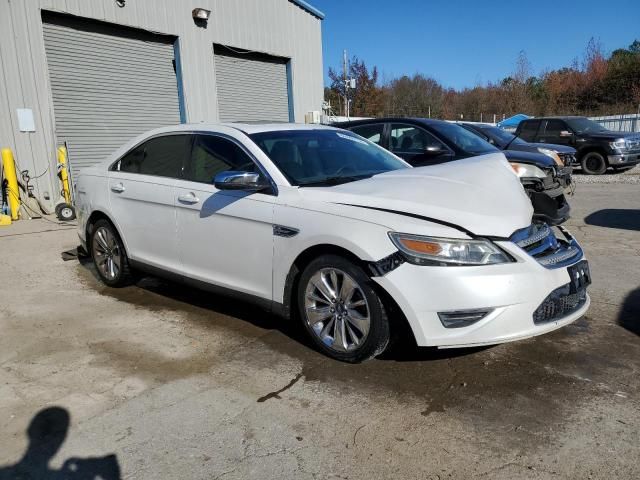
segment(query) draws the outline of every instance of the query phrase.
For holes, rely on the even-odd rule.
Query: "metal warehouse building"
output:
[[[36,197],[51,209],[61,190],[56,173],[56,147],[67,143],[72,174],[101,160],[128,139],[151,128],[183,122],[273,120],[302,122],[307,112],[320,110],[323,99],[321,24],[323,14],[302,0],[0,0],[0,146],[13,149],[20,170],[28,170]],[[210,11],[208,20],[197,19],[197,8]]]

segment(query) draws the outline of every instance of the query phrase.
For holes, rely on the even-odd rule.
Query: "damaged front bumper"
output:
[[[530,198],[534,209],[534,220],[546,223],[554,226],[562,224],[570,218],[570,214],[571,208],[566,198],[565,194],[569,189],[572,194],[573,185],[571,174],[572,170],[571,167],[564,167],[553,171],[543,178],[526,178],[522,179],[522,183]]]
[[[528,338],[546,333],[571,323],[585,314],[590,304],[585,285],[577,289],[572,287],[574,271],[585,263],[582,251],[573,237],[563,229],[558,237],[541,228],[532,226],[525,234],[507,241],[495,241],[499,246],[516,260],[511,263],[481,266],[420,266],[404,262],[384,275],[372,277],[396,302],[407,318],[419,346],[436,346],[442,348],[464,347],[497,344]],[[569,258],[560,257],[570,252]]]

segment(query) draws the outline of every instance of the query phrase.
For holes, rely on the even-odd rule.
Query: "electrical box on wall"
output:
[[[17,111],[17,115],[20,132],[35,132],[35,125],[33,113],[33,109],[28,109],[19,108]]]

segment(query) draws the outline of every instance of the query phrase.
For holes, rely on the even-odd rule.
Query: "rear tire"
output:
[[[316,347],[327,356],[344,362],[357,363],[370,359],[384,352],[389,342],[390,332],[388,317],[381,299],[373,288],[373,283],[363,269],[343,257],[331,254],[321,256],[312,261],[302,272],[296,293],[300,319]]]
[[[605,173],[607,169],[608,165],[607,161],[603,155],[597,152],[587,152],[581,159],[581,165],[583,173],[590,175],[600,175]]]
[[[129,285],[133,282],[133,276],[129,265],[129,261],[122,241],[116,230],[108,220],[104,219],[100,219],[92,227],[89,245],[90,252],[96,269],[102,281],[107,285],[111,287],[121,287]]]

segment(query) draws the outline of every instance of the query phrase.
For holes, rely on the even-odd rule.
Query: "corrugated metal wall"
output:
[[[323,98],[323,82],[321,36],[321,20],[288,0],[128,0],[124,8],[118,7],[114,0],[0,0],[0,145],[12,148],[22,169],[28,169],[32,177],[43,175],[34,182],[36,195],[41,199],[45,191],[54,198],[59,188],[55,170],[55,146],[53,105],[45,53],[41,9],[71,14],[179,37],[186,116],[188,122],[219,121],[215,84],[214,43],[261,52],[291,59],[292,95],[296,121],[303,121],[307,111],[320,109]],[[22,133],[18,128],[16,108],[30,108],[34,112],[36,133]],[[195,26],[190,12],[197,7],[206,8],[212,11],[207,28]]]
[[[169,124],[180,123],[177,80],[174,68],[174,46],[175,38],[67,16],[47,14],[43,16],[45,45],[54,105],[57,143],[67,143],[72,174],[78,174],[82,168],[98,163],[128,140],[148,130]]]
[[[221,121],[258,121],[262,120],[289,121],[289,111],[286,61],[277,57],[267,57],[250,53],[242,53],[220,46],[215,46],[216,87]]]

